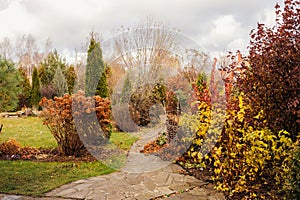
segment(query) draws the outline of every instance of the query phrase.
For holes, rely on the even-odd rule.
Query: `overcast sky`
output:
[[[156,20],[163,21],[171,26],[180,29],[182,33],[189,37],[199,44],[204,50],[214,55],[227,51],[234,51],[238,49],[245,51],[249,40],[249,34],[250,30],[256,27],[257,22],[273,25],[275,17],[274,8],[276,1],[282,5],[282,0],[278,1],[272,0],[0,0],[0,41],[6,36],[14,38],[19,34],[30,33],[37,39],[39,43],[43,43],[48,37],[52,40],[53,46],[66,55],[74,52],[75,48],[80,49],[84,44],[89,33],[93,30],[100,33],[103,39],[108,39],[116,30],[122,26],[132,26],[137,24],[148,16],[152,16]]]

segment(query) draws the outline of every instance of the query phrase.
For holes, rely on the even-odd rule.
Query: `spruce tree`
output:
[[[100,44],[100,42],[96,40],[95,35],[93,32],[92,34],[88,51],[87,62],[85,78],[85,90],[86,96],[100,95],[101,97],[105,98],[109,96],[107,81],[106,69],[106,65],[104,63],[102,55],[102,50]]]
[[[38,72],[39,77],[41,86],[41,94],[43,97],[52,98],[58,95],[58,91],[56,90],[56,86],[53,85],[53,80],[55,75],[58,68],[60,68],[60,69],[65,76],[66,72],[66,64],[65,62],[60,56],[56,50],[52,51],[47,57],[40,65]]]
[[[38,108],[38,104],[41,98],[40,88],[40,84],[38,76],[37,68],[34,68],[32,77],[32,81],[31,96],[31,103],[33,107],[34,108]]]
[[[64,73],[66,69],[66,65],[64,61],[65,60],[62,60],[60,56],[56,50],[53,51],[53,52],[49,54],[47,58],[42,62],[40,67],[38,73],[41,83],[41,85],[45,86],[47,85],[51,85],[52,82],[57,69],[60,68],[62,71]]]

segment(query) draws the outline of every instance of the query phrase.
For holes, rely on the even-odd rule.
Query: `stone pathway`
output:
[[[225,199],[221,192],[219,193],[214,190],[212,185],[197,179],[191,176],[184,175],[179,173],[182,169],[180,166],[162,160],[155,156],[141,154],[140,151],[147,142],[151,141],[156,137],[158,132],[162,130],[162,127],[146,134],[134,144],[129,153],[127,162],[121,171],[116,172],[109,174],[76,181],[56,189],[45,194],[45,198],[39,198],[42,200],[48,200],[53,199],[57,200],[66,199],[80,199],[103,200],[138,200],[159,199],[176,200],[181,199],[194,200],[212,200]],[[11,200],[15,199],[24,200],[30,200],[33,198],[16,196],[11,198],[8,195],[0,199]]]

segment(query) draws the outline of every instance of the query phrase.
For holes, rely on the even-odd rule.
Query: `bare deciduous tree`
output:
[[[8,37],[4,37],[1,43],[0,44],[0,55],[4,57],[6,59],[10,59],[12,60],[13,58],[12,53],[13,49],[12,44],[9,38]]]
[[[138,76],[150,75],[158,71],[161,66],[171,62],[175,62],[176,58],[173,52],[177,52],[177,45],[176,40],[178,37],[178,32],[161,23],[154,22],[153,20],[147,20],[147,22],[139,25],[133,28],[121,28],[120,33],[114,36],[114,47],[117,53],[117,58],[114,60],[118,62],[121,60],[125,68],[129,70],[138,69]]]

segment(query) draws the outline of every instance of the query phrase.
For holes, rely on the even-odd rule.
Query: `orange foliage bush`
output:
[[[9,140],[5,142],[0,145],[0,154],[12,156],[13,155],[19,154],[21,149],[21,145],[14,139],[9,139]]]
[[[79,156],[81,151],[84,150],[87,145],[99,145],[106,141],[110,137],[111,129],[110,112],[111,114],[110,105],[110,100],[102,98],[98,96],[90,97],[85,97],[83,92],[80,91],[72,96],[66,94],[62,97],[55,97],[54,100],[43,98],[40,103],[43,108],[41,116],[45,125],[47,125],[56,140],[58,144],[59,150],[62,154],[68,156],[72,155]]]

